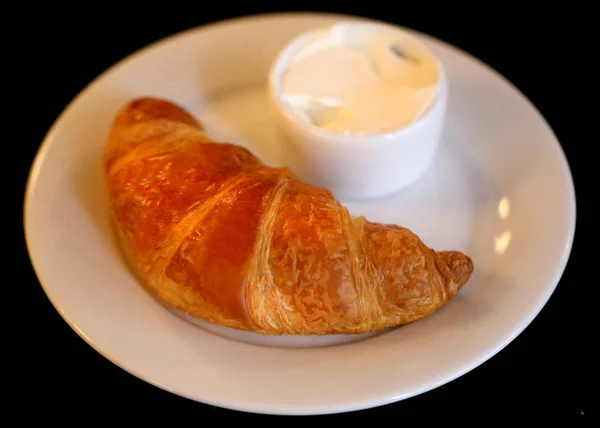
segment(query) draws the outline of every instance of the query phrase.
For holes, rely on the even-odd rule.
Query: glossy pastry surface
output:
[[[405,227],[372,223],[361,217],[353,217],[328,190],[310,185],[298,179],[288,169],[267,167],[246,149],[227,142],[214,142],[205,135],[199,122],[183,109],[166,100],[143,98],[130,102],[117,114],[104,154],[104,165],[112,216],[129,258],[139,270],[145,286],[159,298],[184,312],[215,324],[265,334],[344,334],[362,333],[412,322],[432,313],[450,300],[470,278],[474,265],[469,257],[457,251],[437,252],[425,245],[418,236]]]

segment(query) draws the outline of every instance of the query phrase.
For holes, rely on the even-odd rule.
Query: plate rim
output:
[[[572,171],[564,150],[553,128],[537,107],[517,86],[491,66],[472,54],[452,44],[429,34],[398,24],[393,24],[453,50],[475,62],[509,85],[532,110],[545,126],[553,138],[553,145],[559,159],[568,200],[568,204],[565,208],[567,222],[566,227],[565,244],[560,258],[553,267],[552,277],[546,284],[545,291],[537,301],[536,305],[531,307],[515,328],[506,332],[503,339],[499,340],[476,360],[472,360],[461,369],[435,382],[423,383],[420,387],[399,395],[391,393],[384,396],[375,396],[369,400],[347,401],[339,403],[303,406],[287,405],[277,407],[269,406],[244,405],[243,403],[230,403],[205,397],[201,400],[189,394],[181,392],[139,373],[137,369],[109,355],[91,338],[84,333],[57,302],[49,287],[42,277],[36,261],[33,238],[30,234],[29,222],[31,201],[41,168],[59,126],[65,117],[96,83],[121,66],[155,48],[213,27],[226,26],[247,21],[270,20],[276,18],[311,18],[364,19],[380,22],[391,22],[352,14],[321,12],[273,12],[271,13],[258,13],[222,19],[181,30],[149,43],[121,58],[103,71],[85,85],[65,106],[44,135],[32,161],[26,182],[23,203],[23,226],[25,242],[31,265],[39,283],[51,304],[74,332],[94,350],[121,369],[149,384],[181,397],[208,405],[250,413],[277,415],[309,415],[332,414],[378,407],[401,401],[430,391],[449,383],[480,366],[499,353],[522,333],[540,313],[556,290],[568,264],[572,251],[577,224],[577,213],[576,192]]]

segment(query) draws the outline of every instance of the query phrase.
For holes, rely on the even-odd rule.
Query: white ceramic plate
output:
[[[107,216],[100,157],[113,116],[122,105],[137,96],[148,95],[169,98],[196,113],[213,136],[247,146],[269,164],[279,164],[279,144],[267,105],[265,87],[268,68],[280,48],[297,33],[344,18],[338,15],[311,14],[263,15],[217,23],[170,37],[127,58],[96,79],[63,112],[46,137],[33,166],[26,195],[25,222],[27,245],[40,282],[57,310],[83,339],[108,359],[139,378],[177,394],[206,403],[239,410],[283,414],[311,414],[347,411],[385,404],[428,391],[471,370],[501,350],[531,322],[552,294],[569,257],[575,226],[575,201],[571,174],[558,142],[539,112],[513,86],[487,66],[452,46],[419,34],[445,65],[450,83],[449,119],[438,158],[428,173],[419,182],[396,196],[376,202],[347,204],[353,213],[366,215],[370,220],[398,223],[412,228],[430,247],[462,250],[473,257],[476,269],[471,281],[455,299],[434,315],[413,324],[358,341],[347,338],[264,338],[191,323],[161,306],[142,289],[121,258]]]

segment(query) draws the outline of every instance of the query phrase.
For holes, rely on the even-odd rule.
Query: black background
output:
[[[584,214],[583,199],[592,200],[595,190],[582,190],[584,183],[591,181],[593,171],[584,167],[586,149],[598,143],[596,135],[585,133],[581,100],[593,92],[593,70],[578,44],[586,28],[580,19],[591,11],[547,7],[527,10],[523,5],[480,2],[471,7],[446,2],[441,6],[428,2],[414,6],[384,2],[368,2],[356,7],[309,7],[308,2],[285,2],[288,10],[340,12],[377,18],[414,28],[449,42],[488,63],[515,84],[541,111],[559,138],[571,166],[577,191],[577,231],[570,259],[562,279],[550,301],[529,327],[503,351],[471,372],[438,389],[395,404],[349,414],[313,417],[346,423],[350,420],[403,424],[414,418],[424,421],[437,417],[464,422],[484,415],[486,423],[499,415],[513,419],[570,416],[580,420],[592,417],[591,391],[593,368],[590,342],[598,339],[597,329],[590,328],[594,289],[599,281],[590,274],[587,248],[581,242],[595,234]],[[81,89],[108,67],[138,49],[171,34],[208,22],[249,14],[282,11],[287,9],[261,7],[254,3],[158,3],[124,2],[114,5],[73,3],[73,7],[50,5],[33,7],[28,13],[5,15],[4,22],[14,19],[19,29],[6,43],[5,59],[9,55],[9,90],[17,90],[13,121],[21,126],[18,136],[21,207],[27,174],[42,139],[54,120]],[[181,398],[143,382],[104,359],[74,333],[47,300],[32,269],[21,234],[18,244],[27,263],[17,276],[20,291],[26,291],[23,307],[31,315],[11,322],[11,332],[17,331],[14,365],[6,365],[7,379],[15,377],[12,400],[22,419],[42,415],[46,420],[83,422],[105,417],[115,421],[127,418],[143,424],[148,420],[213,424],[231,420],[260,423],[277,417],[246,414],[212,407]]]

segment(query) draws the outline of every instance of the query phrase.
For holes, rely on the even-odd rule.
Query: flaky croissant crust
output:
[[[218,325],[265,334],[356,334],[409,323],[434,312],[448,301],[468,280],[473,270],[472,259],[457,251],[437,252],[429,248],[411,230],[399,226],[373,223],[362,217],[353,217],[334,197],[330,191],[302,182],[289,169],[267,167],[246,149],[232,144],[215,142],[208,138],[199,122],[187,112],[169,101],[143,97],[128,104],[116,115],[103,158],[112,217],[128,256],[142,276],[144,285],[158,297],[183,312]]]

